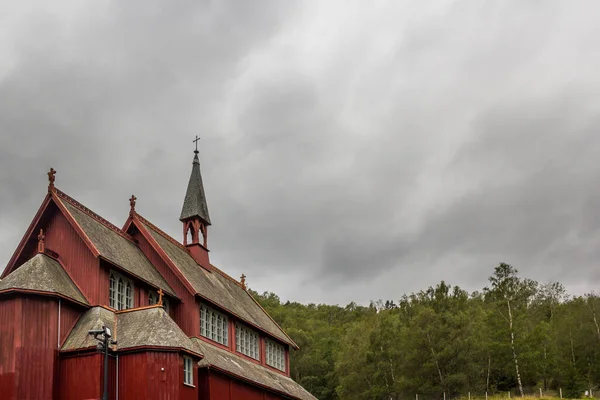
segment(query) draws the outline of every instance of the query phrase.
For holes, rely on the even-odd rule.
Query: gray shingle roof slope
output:
[[[264,367],[247,360],[242,357],[207,343],[197,338],[191,339],[196,347],[196,352],[201,354],[205,357],[199,362],[199,367],[204,367],[213,366],[259,384],[284,393],[297,399],[306,400],[316,400],[316,398],[307,391],[300,385],[288,377],[272,371]]]
[[[182,221],[189,218],[199,217],[209,225],[211,224],[207,204],[205,193],[200,170],[200,163],[198,157],[198,152],[196,151],[194,157],[192,169],[184,201],[180,218]]]
[[[282,330],[251,297],[248,293],[237,284],[220,273],[216,272],[212,273],[199,266],[185,249],[173,243],[147,224],[143,224],[159,245],[192,285],[199,295],[204,297],[226,309],[234,313],[242,319],[263,329],[275,337],[292,346],[297,347]]]
[[[117,350],[123,350],[142,346],[163,347],[169,347],[177,349],[183,349],[196,353],[197,349],[192,342],[164,310],[162,307],[155,307],[116,313],[102,307],[94,307],[86,312],[79,320],[62,346],[62,350],[76,350],[95,346],[96,342],[87,332],[92,329],[100,329],[104,326],[108,326],[113,333],[113,339],[117,340]]]
[[[93,307],[81,316],[65,341],[61,349],[64,350],[73,350],[86,348],[96,346],[97,342],[93,337],[88,334],[88,330],[93,330],[102,329],[103,326],[108,326],[114,333],[115,323],[115,313],[102,307]]]
[[[185,349],[196,353],[196,349],[191,341],[165,311],[162,307],[154,307],[141,310],[133,311],[117,314],[118,324],[117,332],[118,348],[123,349],[141,346],[152,346],[171,347]]]
[[[142,279],[172,295],[176,296],[174,291],[143,253],[137,245],[80,210],[68,202],[61,199],[62,203],[73,217],[98,250],[101,256]]]
[[[11,289],[22,289],[53,293],[59,294],[84,304],[89,304],[86,299],[59,263],[52,258],[44,254],[39,253],[8,275],[5,279],[0,282],[0,290]]]

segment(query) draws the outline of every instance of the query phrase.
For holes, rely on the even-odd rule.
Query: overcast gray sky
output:
[[[145,1],[141,2],[68,0],[60,2],[0,2],[0,270],[10,257],[46,193],[48,167],[58,170],[56,186],[119,226],[126,221],[131,193],[138,197],[138,212],[180,240],[179,215],[191,167],[194,135],[199,134],[201,163],[212,223],[209,239],[212,262],[234,277],[244,272],[252,289],[276,291],[283,299],[344,304],[394,298],[445,280],[469,290],[481,289],[499,261],[511,263],[525,276],[541,281],[559,280],[574,294],[600,288],[600,7],[599,1],[395,1]]]

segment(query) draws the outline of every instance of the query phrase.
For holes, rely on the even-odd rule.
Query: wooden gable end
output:
[[[93,246],[70,216],[52,196],[48,195],[45,199],[4,271],[3,278],[18,268],[34,256],[37,252],[38,234],[42,229],[45,236],[45,247],[47,252],[54,253],[69,276],[85,297],[93,304],[98,302],[104,294],[99,292],[98,280],[100,276],[98,259]]]
[[[168,257],[162,253],[162,249],[159,247],[143,225],[133,217],[128,220],[122,229],[135,238],[140,248],[145,255],[175,291],[181,302],[172,309],[171,314],[175,321],[188,336],[195,336],[199,335],[199,310],[196,304],[194,289],[176,267],[172,265]]]

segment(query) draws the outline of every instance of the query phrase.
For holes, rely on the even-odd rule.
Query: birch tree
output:
[[[525,315],[530,302],[536,290],[537,282],[527,279],[521,279],[518,275],[518,271],[507,263],[501,263],[495,269],[494,273],[489,279],[491,287],[483,289],[486,295],[497,315],[505,322],[506,332],[505,338],[508,342],[519,394],[524,397],[523,382],[520,366],[519,351],[517,343],[517,338],[520,333],[517,323]]]

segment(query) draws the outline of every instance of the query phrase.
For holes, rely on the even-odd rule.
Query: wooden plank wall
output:
[[[179,353],[171,352],[144,352],[120,355],[119,360],[119,398],[130,400],[198,400],[198,386],[190,387],[183,384],[183,358]],[[193,376],[197,377],[196,369]]]
[[[250,400],[284,400],[287,398],[248,384],[220,373],[213,371],[208,372],[209,387],[210,393],[207,399],[214,400],[235,400],[239,399]],[[201,371],[200,376],[206,372]],[[202,394],[200,398],[202,400]]]
[[[200,320],[199,309],[196,303],[195,296],[191,294],[181,281],[152,247],[139,231],[136,230],[133,235],[138,242],[140,249],[157,269],[181,299],[181,303],[177,304],[171,303],[171,308],[170,314],[174,320],[180,327],[187,336],[200,336]]]
[[[58,311],[59,303],[58,299],[42,296],[18,294],[0,297],[0,336],[0,391],[3,399],[11,400],[16,399],[27,399],[52,400],[56,389],[55,385],[58,380],[58,350],[81,314],[80,310],[61,301],[61,330],[59,338],[58,325]]]
[[[100,270],[98,266],[98,261],[64,216],[60,212],[56,212],[44,228],[46,237],[45,242],[47,248],[59,254],[59,258],[63,266],[72,279],[79,287],[82,292],[91,304],[105,304],[108,297],[107,282],[106,285],[106,290],[99,284],[100,276]]]
[[[95,353],[84,355],[64,358],[60,360],[60,375],[58,380],[59,392],[58,398],[62,400],[98,399],[101,397],[102,371],[102,355]]]

